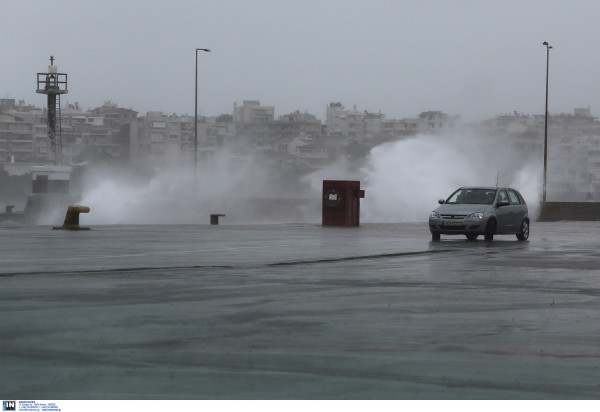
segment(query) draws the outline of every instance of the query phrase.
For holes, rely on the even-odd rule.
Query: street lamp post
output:
[[[543,185],[543,203],[546,203],[547,176],[547,145],[548,137],[547,139],[548,123],[548,88],[549,66],[549,50],[553,48],[547,42],[543,42],[543,44],[547,49],[547,59],[546,82],[546,86],[545,109],[545,116],[544,139],[544,162]]]
[[[196,54],[195,77],[195,106],[194,129],[194,172],[197,168],[197,113],[198,83],[198,51],[210,52],[210,49],[204,48],[196,48]]]

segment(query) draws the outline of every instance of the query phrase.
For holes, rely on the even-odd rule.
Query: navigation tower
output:
[[[47,73],[37,73],[37,93],[43,94],[47,94],[47,121],[48,129],[47,133],[50,146],[50,161],[58,165],[62,164],[62,145],[61,124],[60,101],[60,95],[68,93],[67,86],[67,73],[58,73],[57,65],[54,65],[54,57],[50,56],[50,65]]]

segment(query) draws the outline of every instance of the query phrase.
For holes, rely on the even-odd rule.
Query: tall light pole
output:
[[[210,52],[210,49],[204,48],[196,48],[196,54],[195,77],[195,106],[194,129],[194,171],[196,171],[197,167],[197,118],[198,88],[198,51]]]
[[[547,146],[548,116],[548,88],[549,66],[549,50],[553,48],[547,42],[543,42],[543,44],[547,49],[547,59],[546,82],[546,86],[545,109],[545,116],[544,139],[544,163],[543,186],[543,203],[546,203],[547,174]]]

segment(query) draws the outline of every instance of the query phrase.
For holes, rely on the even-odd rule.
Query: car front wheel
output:
[[[441,237],[440,233],[431,232],[432,236],[432,241],[439,241]]]
[[[524,241],[528,239],[530,230],[529,229],[529,222],[525,219],[521,224],[520,232],[516,235],[517,239],[521,241]]]
[[[487,224],[486,227],[484,237],[486,241],[493,241],[493,238],[496,231],[496,222],[494,219],[490,219]]]

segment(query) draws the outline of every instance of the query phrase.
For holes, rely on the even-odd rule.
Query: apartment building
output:
[[[131,157],[139,157],[149,156],[155,158],[161,158],[165,156],[172,158],[191,158],[195,150],[200,158],[212,156],[219,148],[228,144],[235,134],[235,129],[231,116],[223,115],[215,117],[209,117],[199,116],[197,127],[197,141],[195,136],[196,130],[194,126],[194,116],[188,116],[166,115],[161,112],[149,112],[144,116],[139,118],[138,128],[134,148],[135,153]]]
[[[25,105],[22,101],[17,103],[12,99],[0,99],[0,162],[23,163],[45,160],[47,151],[36,142],[44,138],[47,140],[45,123],[42,124],[45,114],[42,110],[30,105]]]
[[[250,124],[257,123],[268,123],[274,121],[274,106],[262,106],[259,101],[243,101],[242,106],[238,106],[236,101],[234,104],[233,111],[233,122],[238,123]]]
[[[575,109],[572,114],[562,114],[549,117],[548,170],[548,181],[554,189],[554,195],[559,200],[574,200],[579,201],[595,199],[600,201],[600,121],[592,116],[589,109]]]
[[[261,105],[259,101],[247,100],[240,106],[234,104],[233,113],[214,117],[199,116],[197,128],[197,152],[199,157],[212,156],[220,147],[229,146],[239,153],[250,150],[281,157],[284,163],[314,165],[329,161],[341,154],[352,143],[370,147],[380,142],[418,134],[452,130],[459,120],[440,111],[425,111],[414,118],[387,119],[384,114],[345,108],[340,102],[327,105],[325,126],[314,115],[297,111],[275,118],[274,107]],[[61,108],[62,155],[65,162],[74,163],[89,161],[128,161],[134,159],[144,159],[148,156],[158,159],[192,159],[195,148],[194,116],[167,115],[161,112],[149,112],[140,118],[135,110],[121,108],[110,101],[101,106],[85,111],[77,103],[67,104]],[[548,181],[549,192],[562,200],[580,200],[591,197],[600,198],[600,122],[591,113],[590,108],[577,108],[570,114],[551,115],[548,123],[549,155]],[[47,111],[12,99],[0,99],[0,163],[16,165],[47,162],[50,152],[46,125]],[[544,116],[515,113],[482,122],[476,130],[484,136],[502,141],[519,162],[539,161],[543,152]]]
[[[355,105],[352,110],[348,110],[339,102],[328,104],[326,114],[326,126],[328,134],[339,134],[351,139],[366,141],[373,140],[378,141],[421,133],[435,133],[448,131],[458,124],[460,118],[456,116],[450,116],[440,111],[432,111],[422,112],[417,118],[395,119],[386,119],[384,114],[365,111],[358,111]]]
[[[0,116],[0,161],[7,162],[31,162],[33,153],[34,131],[34,126],[33,122],[27,120],[21,116],[15,114],[3,113]]]
[[[235,126],[235,144],[242,146],[253,146],[262,149],[268,149],[272,148],[275,142],[286,139],[290,141],[301,134],[314,136],[322,134],[322,123],[314,115],[297,111],[285,115],[279,116],[277,120],[274,119],[274,106],[261,106],[259,101],[244,101],[242,106],[238,106],[234,103],[234,110],[233,119]]]
[[[575,109],[572,114],[550,115],[548,119],[548,154],[547,177],[548,199],[558,201],[578,201],[589,200],[593,196],[597,201],[600,196],[600,121],[592,116],[589,109]],[[483,123],[480,132],[494,139],[505,142],[506,147],[513,155],[515,160],[521,162],[542,162],[544,150],[545,115],[528,115],[515,112],[511,114],[500,115]]]
[[[162,112],[152,111],[139,119],[137,145],[135,151],[138,156],[150,155],[152,157],[161,157],[165,155],[173,156],[177,156],[190,150],[193,150],[194,136],[193,117],[188,116],[166,115]],[[198,134],[205,134],[205,122],[199,122]]]
[[[137,113],[130,109],[119,108],[114,104],[107,102],[101,107],[87,111],[82,110],[78,103],[68,104],[61,108],[60,127],[62,158],[66,163],[75,163],[92,160],[109,159],[129,160],[131,142],[137,133],[135,125]],[[47,111],[36,107],[4,99],[0,104],[2,111],[0,115],[0,162],[35,163],[43,163],[49,161],[50,147],[47,134]]]

